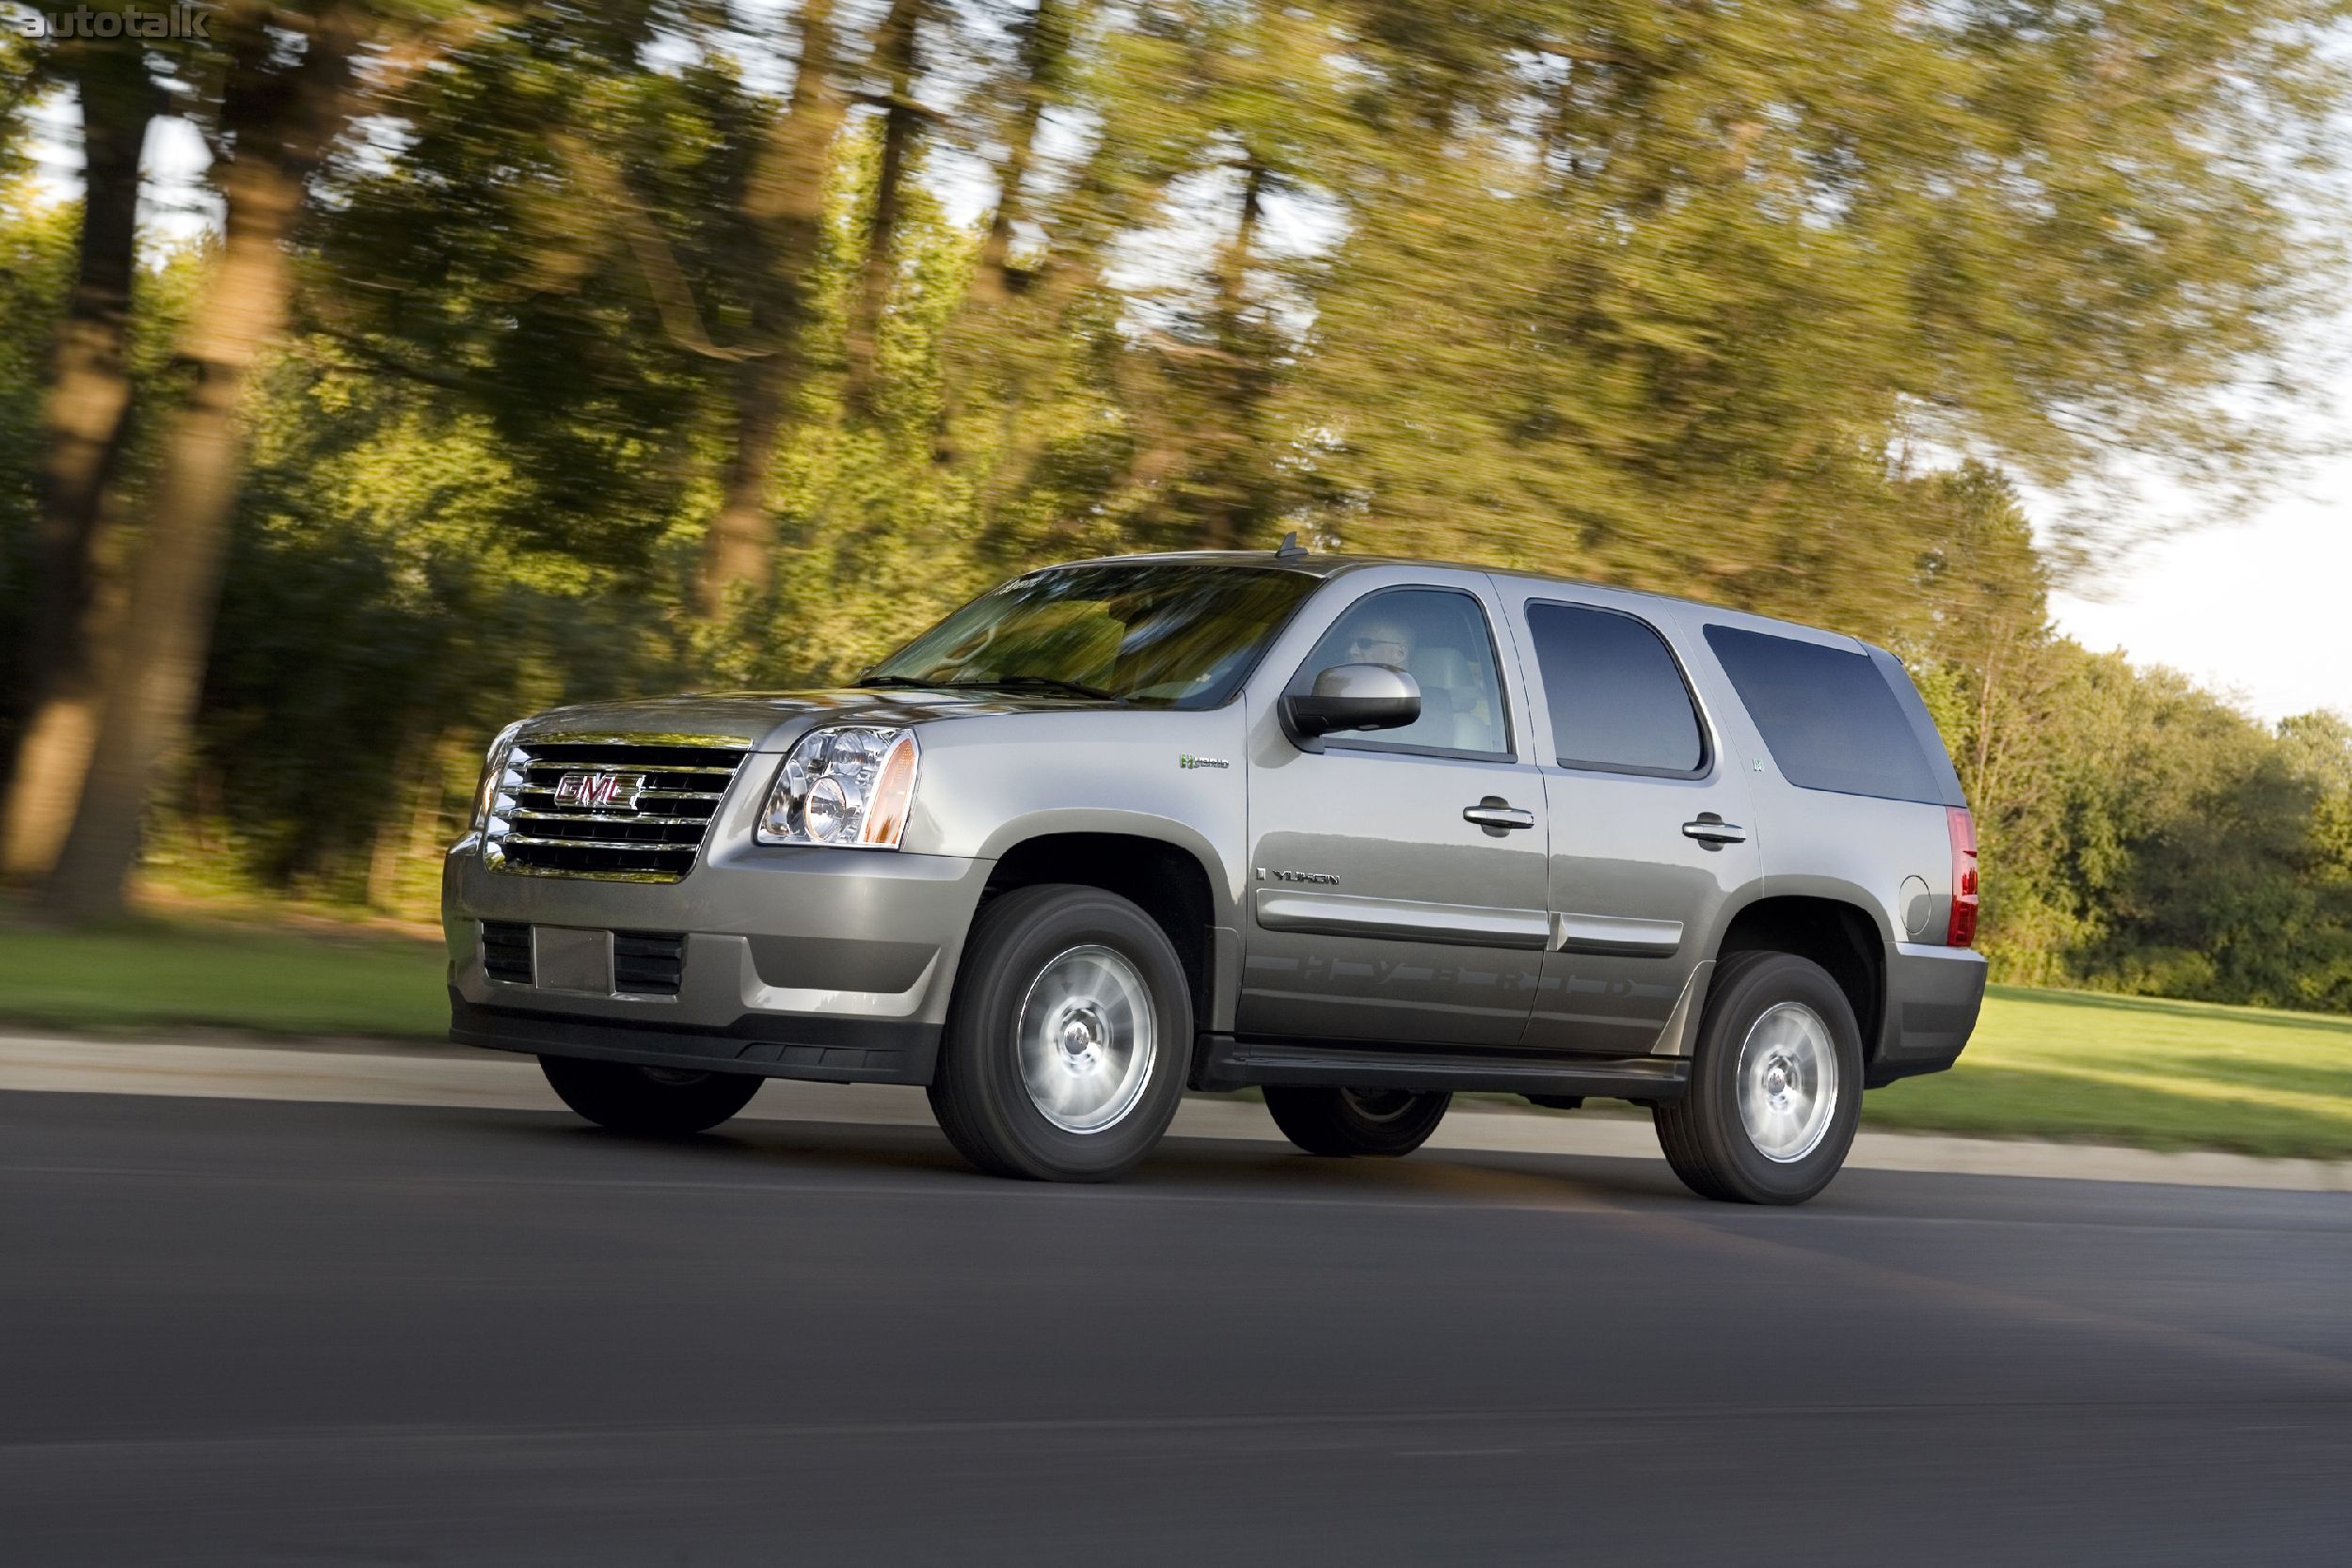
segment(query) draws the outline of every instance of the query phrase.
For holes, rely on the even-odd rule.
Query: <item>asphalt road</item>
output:
[[[2352,1561],[2352,1197],[1851,1171],[1809,1209],[1762,1212],[1697,1203],[1654,1161],[1492,1155],[1326,1164],[1264,1145],[1179,1141],[1122,1187],[1033,1187],[971,1176],[928,1130],[747,1121],[684,1147],[630,1142],[536,1112],[0,1093],[0,1564],[1165,1562],[2223,1563]]]

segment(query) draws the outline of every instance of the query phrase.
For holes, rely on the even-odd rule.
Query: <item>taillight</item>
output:
[[[1951,852],[1951,903],[1946,941],[1948,946],[1971,947],[1976,934],[1979,906],[1978,848],[1971,813],[1963,807],[1948,807],[1947,823]]]

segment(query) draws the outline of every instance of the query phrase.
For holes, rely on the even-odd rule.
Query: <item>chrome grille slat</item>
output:
[[[546,822],[557,821],[596,824],[690,826],[701,829],[708,826],[709,817],[656,816],[647,814],[577,814],[519,809],[507,815],[511,821]]]
[[[541,759],[534,753],[527,760],[518,757],[513,766],[529,770],[546,770],[559,773],[574,771],[607,770],[621,768],[652,775],[732,775],[736,769],[730,767],[684,766],[647,763],[600,763],[582,760],[558,759]]]
[[[699,843],[688,844],[666,843],[659,840],[598,840],[529,836],[510,833],[501,840],[510,849],[515,847],[548,847],[581,849],[597,849],[657,853],[668,852],[691,853],[699,847]]]
[[[637,792],[641,798],[659,798],[674,800],[716,802],[723,798],[723,792],[688,791],[652,788],[647,788]],[[555,792],[553,785],[526,784],[514,792],[517,795],[544,795],[551,798]]]
[[[510,758],[485,841],[485,855],[497,869],[540,875],[675,881],[691,870],[729,785],[749,751],[739,744],[692,744],[691,738],[668,737],[640,743],[623,736],[583,740],[519,741]],[[565,774],[622,774],[644,782],[604,804],[559,802],[555,793]]]

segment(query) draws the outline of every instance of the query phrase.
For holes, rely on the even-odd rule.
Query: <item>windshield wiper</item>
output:
[[[864,677],[853,683],[860,688],[913,688],[934,689],[946,683],[928,681],[902,675],[888,674]]]
[[[1094,700],[1123,704],[1128,700],[1117,693],[1078,682],[1039,674],[1017,674],[988,679],[939,683],[947,688],[968,688],[1057,690]]]

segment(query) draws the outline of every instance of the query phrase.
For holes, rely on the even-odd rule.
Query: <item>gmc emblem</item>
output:
[[[603,809],[636,810],[639,793],[644,787],[644,775],[606,772],[571,772],[562,776],[555,789],[556,805]]]

